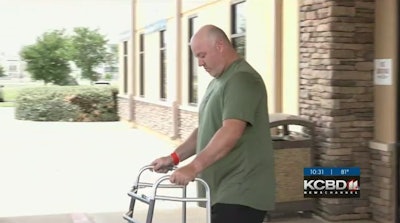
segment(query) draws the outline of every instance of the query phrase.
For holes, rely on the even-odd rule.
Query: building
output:
[[[397,222],[399,211],[399,161],[398,148],[400,124],[397,110],[400,102],[398,95],[398,48],[397,35],[399,23],[399,3],[395,0],[226,0],[132,0],[133,23],[130,35],[126,35],[120,45],[120,84],[119,107],[121,119],[129,121],[140,127],[147,128],[177,140],[185,139],[196,124],[198,103],[210,79],[209,75],[198,66],[190,51],[189,45],[190,37],[203,24],[213,24],[219,26],[230,35],[232,42],[239,51],[262,75],[268,88],[270,112],[298,115],[314,122],[316,129],[317,166],[359,166],[361,170],[361,199],[319,199],[317,213],[325,219],[336,221],[360,219],[372,219],[378,222]]]
[[[117,80],[119,72],[118,71],[118,56],[119,44],[117,43],[110,43],[106,45],[108,56],[105,62],[97,67],[95,71],[99,74],[99,79],[101,80],[105,80],[109,81],[113,80]]]
[[[28,77],[27,72],[26,74],[25,69],[26,63],[21,60],[19,56],[7,54],[5,53],[0,53],[0,66],[4,67],[5,75],[9,78],[23,78]]]

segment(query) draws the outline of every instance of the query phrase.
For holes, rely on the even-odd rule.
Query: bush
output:
[[[116,102],[117,88],[106,86],[52,86],[48,87],[44,87],[26,88],[20,91],[16,99],[16,109],[15,118],[21,120],[44,121],[80,121],[84,122],[101,121],[115,121],[119,120],[117,112],[117,100]]]
[[[65,79],[57,83],[57,85],[64,86],[74,86],[79,85],[76,79],[70,75],[68,75]]]

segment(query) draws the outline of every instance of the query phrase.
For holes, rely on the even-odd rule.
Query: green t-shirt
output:
[[[260,75],[243,59],[239,59],[232,64],[221,76],[212,80],[207,89],[204,97],[200,105],[199,116],[199,123],[197,143],[197,152],[203,150],[214,135],[222,126],[223,121],[227,119],[238,119],[247,122],[248,124],[242,136],[229,154],[209,167],[201,173],[201,177],[210,185],[212,205],[216,203],[237,204],[248,206],[260,210],[273,210],[275,202],[275,185],[273,149],[270,133],[269,121],[267,103],[267,95],[265,85]]]

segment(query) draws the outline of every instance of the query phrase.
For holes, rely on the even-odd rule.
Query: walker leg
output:
[[[147,218],[146,223],[152,223],[153,215],[154,213],[155,199],[151,199],[153,200],[150,200],[149,205],[147,216]]]
[[[205,190],[206,197],[187,197],[187,187],[185,186],[183,187],[179,185],[169,184],[160,184],[164,181],[168,180],[170,176],[166,175],[160,178],[154,183],[140,182],[139,179],[141,174],[144,170],[151,169],[153,166],[146,166],[141,169],[134,186],[128,194],[131,198],[129,209],[130,210],[122,217],[130,223],[138,223],[133,217],[134,208],[136,199],[143,202],[148,205],[148,210],[146,219],[146,223],[152,223],[155,209],[155,199],[161,200],[174,201],[182,202],[182,222],[186,223],[187,219],[187,202],[206,202],[207,216],[207,223],[211,223],[211,208],[210,193],[210,189],[208,185],[205,181],[200,178],[196,178],[194,181],[202,184]],[[162,195],[157,195],[157,191],[158,187],[163,188],[178,188],[182,189],[182,197],[177,197]],[[137,194],[139,189],[138,188],[151,187],[153,191],[152,196],[147,196],[143,194]]]
[[[186,205],[186,201],[183,201],[182,204],[182,223],[186,223],[187,218],[186,207],[187,207]],[[186,198],[187,194],[186,185],[182,190],[182,198]]]
[[[136,199],[132,197],[130,203],[129,207],[129,211],[128,216],[132,218],[133,216],[133,212],[135,204]],[[137,187],[135,185],[132,190],[133,191],[137,191]]]

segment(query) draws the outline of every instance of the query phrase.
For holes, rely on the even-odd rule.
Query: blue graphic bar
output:
[[[360,168],[358,167],[307,167],[305,168],[304,169],[304,176],[359,176],[360,174]]]

